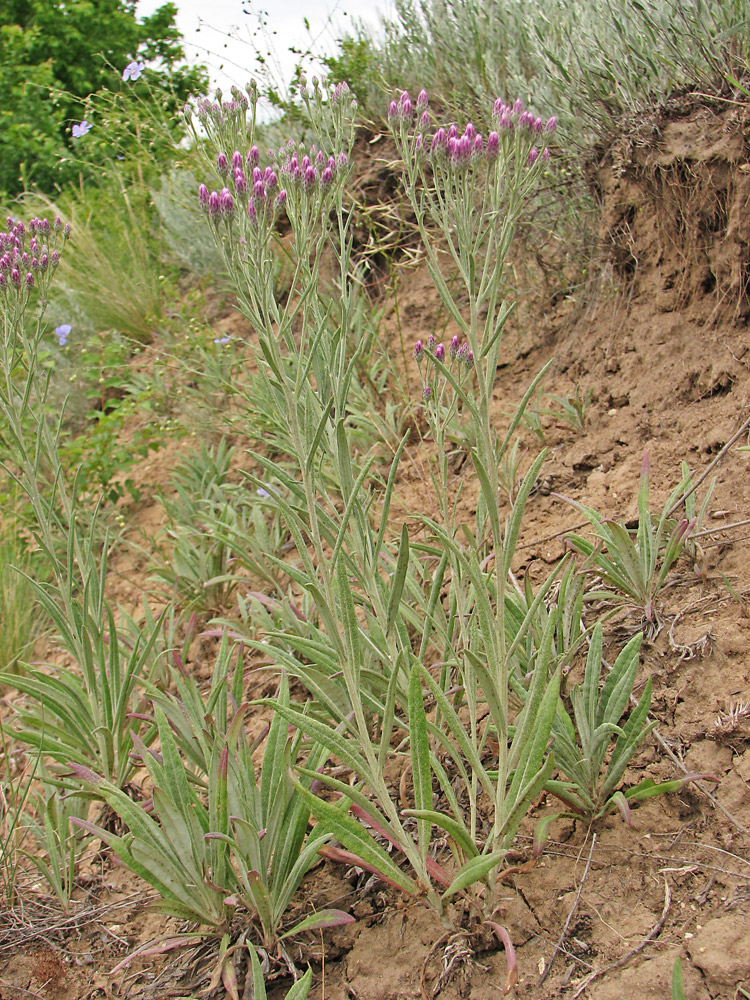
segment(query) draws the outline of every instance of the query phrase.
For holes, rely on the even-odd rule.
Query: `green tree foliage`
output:
[[[125,90],[130,98],[137,92],[148,102],[156,102],[168,115],[177,111],[189,93],[205,90],[206,76],[203,69],[179,66],[184,57],[181,36],[175,22],[176,4],[166,3],[151,16],[138,20],[135,0],[0,0],[0,91],[4,96],[0,111],[0,192],[13,196],[33,184],[47,192],[77,175],[81,167],[75,160],[71,126],[90,112],[89,97],[107,89],[116,94]],[[121,71],[135,57],[148,62],[147,82],[123,83]]]

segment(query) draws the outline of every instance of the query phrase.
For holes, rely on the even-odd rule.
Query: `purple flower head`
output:
[[[414,348],[414,356],[416,361],[419,362],[421,361],[424,354],[424,350],[423,343],[421,339],[416,341]]]
[[[536,147],[532,147],[532,148],[529,152],[527,160],[527,164],[530,168],[536,161],[539,156],[539,152]]]
[[[53,266],[57,266],[59,262],[60,256],[59,252],[55,249],[50,256],[50,260]]]
[[[224,177],[228,174],[229,168],[229,164],[226,155],[222,152],[218,154],[217,161],[217,167],[220,175]]]
[[[43,253],[40,258],[40,267],[42,271],[46,270],[49,264],[49,258],[47,254]]]
[[[258,225],[257,213],[254,205],[251,199],[248,204],[247,212],[248,218],[250,222],[254,227]]]
[[[535,119],[532,113],[528,111],[524,111],[519,117],[518,122],[519,127],[533,129]]]
[[[458,349],[457,354],[458,361],[465,362],[469,351],[468,343],[462,343]]]
[[[473,367],[474,361],[474,357],[473,352],[469,349],[466,354],[463,360],[467,368]]]
[[[232,159],[231,164],[234,171],[238,169],[242,169],[243,165],[243,159],[241,153],[237,150],[235,150],[232,155]]]
[[[399,109],[397,104],[395,100],[390,102],[387,114],[387,118],[390,123],[398,119],[399,115]]]
[[[422,149],[423,143],[423,136],[421,133],[416,136],[415,143],[415,152],[419,153]]]
[[[470,160],[472,144],[468,136],[464,134],[458,141],[458,158],[460,163],[465,164]]]
[[[257,145],[253,145],[247,154],[246,161],[248,169],[258,165],[260,156]]]
[[[416,105],[418,111],[423,111],[427,108],[428,104],[428,95],[425,89],[421,89],[417,98]]]
[[[301,163],[301,169],[305,173],[312,164],[310,157],[304,154]]]
[[[71,227],[70,223],[66,223],[63,228],[62,233],[63,239],[67,239],[70,235],[71,231]]]
[[[72,127],[72,134],[73,138],[81,138],[89,132],[92,127],[91,123],[84,120],[79,124],[74,124]]]
[[[326,165],[331,169],[332,173],[335,173],[337,166],[335,157],[333,155],[329,155]]]
[[[348,166],[348,157],[346,151],[341,151],[338,156],[337,161],[339,168],[343,169]]]
[[[428,111],[424,110],[421,115],[419,121],[419,126],[422,131],[426,131],[429,127],[430,123],[430,116]]]
[[[557,119],[554,115],[548,119],[545,126],[545,130],[549,133],[555,132],[557,125]]]
[[[465,128],[464,135],[468,137],[470,141],[472,141],[476,133],[475,127],[471,121],[466,124]]]
[[[436,342],[435,336],[431,333],[428,337],[427,342],[427,346],[428,350],[432,351],[434,349]]]
[[[304,173],[303,186],[306,191],[310,192],[314,186],[317,179],[317,173],[315,169],[311,164],[306,169]]]
[[[429,401],[432,395],[432,387],[428,384],[423,387],[423,393],[422,393],[424,401]]]
[[[481,154],[483,150],[483,140],[482,135],[478,133],[474,138],[472,145],[472,155],[477,156]]]
[[[235,207],[233,198],[228,188],[224,187],[221,192],[220,196],[221,206],[221,211],[223,215],[230,218],[234,215]]]
[[[444,359],[445,355],[445,345],[441,342],[436,346],[435,351],[435,359],[442,363]]]
[[[257,166],[252,169],[252,180],[253,184],[257,183],[264,180],[264,175],[260,168]]]
[[[206,184],[200,183],[198,189],[198,198],[200,207],[205,210],[208,210],[209,204],[209,194]]]
[[[543,123],[541,117],[536,117],[531,126],[532,130],[537,134],[541,134],[543,127]]]
[[[350,93],[349,85],[343,81],[336,85],[331,94],[331,100],[333,104],[346,100]]]
[[[72,328],[70,324],[62,324],[55,328],[55,333],[58,338],[59,347],[65,346],[68,337],[71,332]]]
[[[278,187],[278,178],[273,168],[267,167],[263,176],[263,181],[268,192],[272,192]]]
[[[327,165],[323,171],[322,171],[320,179],[321,188],[326,189],[331,186],[333,179],[333,175],[329,167]]]
[[[494,102],[493,111],[493,116],[499,120],[508,109],[503,100],[499,98]]]
[[[458,138],[458,131],[457,127],[454,123],[449,126],[447,136],[448,140]]]
[[[243,195],[247,193],[248,187],[246,178],[242,169],[236,169],[234,177],[234,184],[235,190],[238,195]]]
[[[499,137],[497,131],[492,131],[488,136],[486,146],[486,158],[491,162],[497,158],[499,149]]]
[[[208,206],[209,217],[212,219],[217,219],[221,212],[221,202],[219,194],[215,190],[210,192]]]
[[[145,62],[133,60],[124,68],[122,75],[123,81],[136,81],[145,69]]]
[[[256,204],[264,202],[267,196],[265,186],[262,180],[257,180],[253,186],[253,197]]]
[[[405,121],[410,121],[413,116],[413,106],[409,95],[407,91],[403,91],[400,97],[398,106],[399,110],[399,117]]]
[[[324,153],[321,148],[317,153],[315,157],[315,162],[316,166],[321,167],[327,163],[327,159]]]
[[[524,111],[524,107],[523,103],[520,98],[517,98],[514,103],[512,108],[512,112],[517,115],[520,115]]]
[[[445,129],[441,127],[437,130],[432,139],[430,149],[430,153],[433,154],[445,151],[447,144],[447,138]]]
[[[454,335],[451,340],[449,347],[449,353],[451,360],[455,360],[458,353],[459,347],[459,339],[457,335]]]
[[[545,147],[541,155],[541,161],[546,163],[550,157],[550,152],[548,147]]]
[[[25,283],[27,288],[32,288],[34,285],[34,277],[31,272],[27,272],[25,279]]]
[[[20,272],[16,267],[11,270],[11,280],[13,284],[16,288],[20,288],[22,282]]]
[[[219,345],[223,345],[229,343],[232,339],[230,335],[225,335],[225,336],[213,339],[213,343]]]
[[[281,189],[276,196],[274,204],[276,209],[281,209],[285,207],[287,200],[287,193],[285,189]]]

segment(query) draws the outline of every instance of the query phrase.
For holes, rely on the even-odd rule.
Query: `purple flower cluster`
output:
[[[426,356],[430,360],[434,359],[444,365],[447,352],[449,360],[449,365],[456,361],[461,362],[468,370],[474,366],[474,356],[467,342],[461,343],[458,336],[454,335],[449,344],[447,351],[444,343],[436,341],[434,336],[430,334],[425,344],[421,339],[417,340],[414,346],[414,358],[420,364]]]
[[[280,157],[286,157],[278,170],[289,185],[301,189],[308,194],[312,194],[318,186],[323,192],[331,187],[336,177],[346,169],[349,161],[346,152],[342,151],[336,156],[332,154],[327,155],[313,144],[308,153],[298,151],[292,143],[278,153]]]
[[[419,153],[423,150],[436,159],[446,161],[451,168],[461,168],[480,158],[485,158],[490,164],[497,159],[504,137],[510,134],[526,138],[532,144],[538,136],[540,145],[544,144],[541,151],[536,144],[530,145],[526,156],[527,165],[531,166],[539,159],[544,162],[549,159],[549,150],[545,141],[556,131],[557,121],[555,117],[548,118],[547,123],[524,108],[523,102],[518,98],[511,107],[498,98],[494,103],[493,117],[496,128],[487,135],[486,139],[477,131],[472,122],[468,122],[461,134],[456,124],[438,128],[427,144],[423,136],[430,124],[427,93],[422,89],[414,107],[407,91],[403,91],[398,99],[391,102],[388,111],[388,120],[394,128],[404,123],[409,124],[417,117],[418,133],[415,139],[415,152]]]
[[[260,155],[257,146],[252,146],[244,157],[239,150],[235,150],[229,160],[224,152],[217,156],[217,170],[226,183],[230,176],[234,194],[226,184],[219,192],[215,190],[209,191],[205,184],[199,184],[198,197],[201,208],[208,213],[210,220],[217,224],[223,219],[229,222],[234,218],[236,210],[235,199],[243,206],[253,224],[257,224],[259,217],[283,206],[286,200],[286,193],[283,189],[278,191],[278,176],[270,165],[263,170],[259,167]]]
[[[222,90],[217,89],[214,102],[205,97],[198,101],[196,114],[200,123],[206,128],[209,124],[219,128],[228,122],[231,116],[235,116],[239,113],[243,115],[249,107],[248,97],[236,86],[231,87],[231,99],[223,100]]]
[[[60,259],[60,252],[55,248],[59,237],[65,243],[70,233],[70,226],[56,216],[52,225],[47,219],[31,218],[27,229],[23,223],[9,216],[6,220],[6,232],[0,232],[0,292],[30,290],[54,271]]]

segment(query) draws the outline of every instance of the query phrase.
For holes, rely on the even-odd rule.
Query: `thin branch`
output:
[[[561,933],[543,973],[539,978],[538,985],[540,986],[544,983],[550,972],[556,957],[561,948],[568,931],[570,924],[579,904],[580,899],[583,887],[590,869],[598,834],[594,833],[592,838],[592,842],[587,862],[585,868],[574,902]]]
[[[576,1000],[588,987],[593,981],[622,966],[639,953],[661,932],[667,917],[671,902],[671,892],[668,884],[665,880],[665,900],[663,909],[658,921],[641,942],[634,948],[629,951],[619,959],[603,968],[585,977],[578,989],[573,995],[572,1000]]]
[[[671,514],[687,500],[698,487],[708,476],[725,455],[732,446],[750,427],[750,416],[739,429],[725,445],[721,449],[703,473],[698,478],[690,489],[676,501],[672,505],[666,513],[667,517]]]

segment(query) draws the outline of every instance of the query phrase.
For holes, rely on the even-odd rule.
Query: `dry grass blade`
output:
[[[584,885],[590,869],[598,835],[594,833],[592,838],[592,842],[587,861],[575,899],[551,956],[545,968],[538,981],[538,986],[541,987],[547,978],[551,970],[557,954],[560,951],[573,917],[578,907]]]

